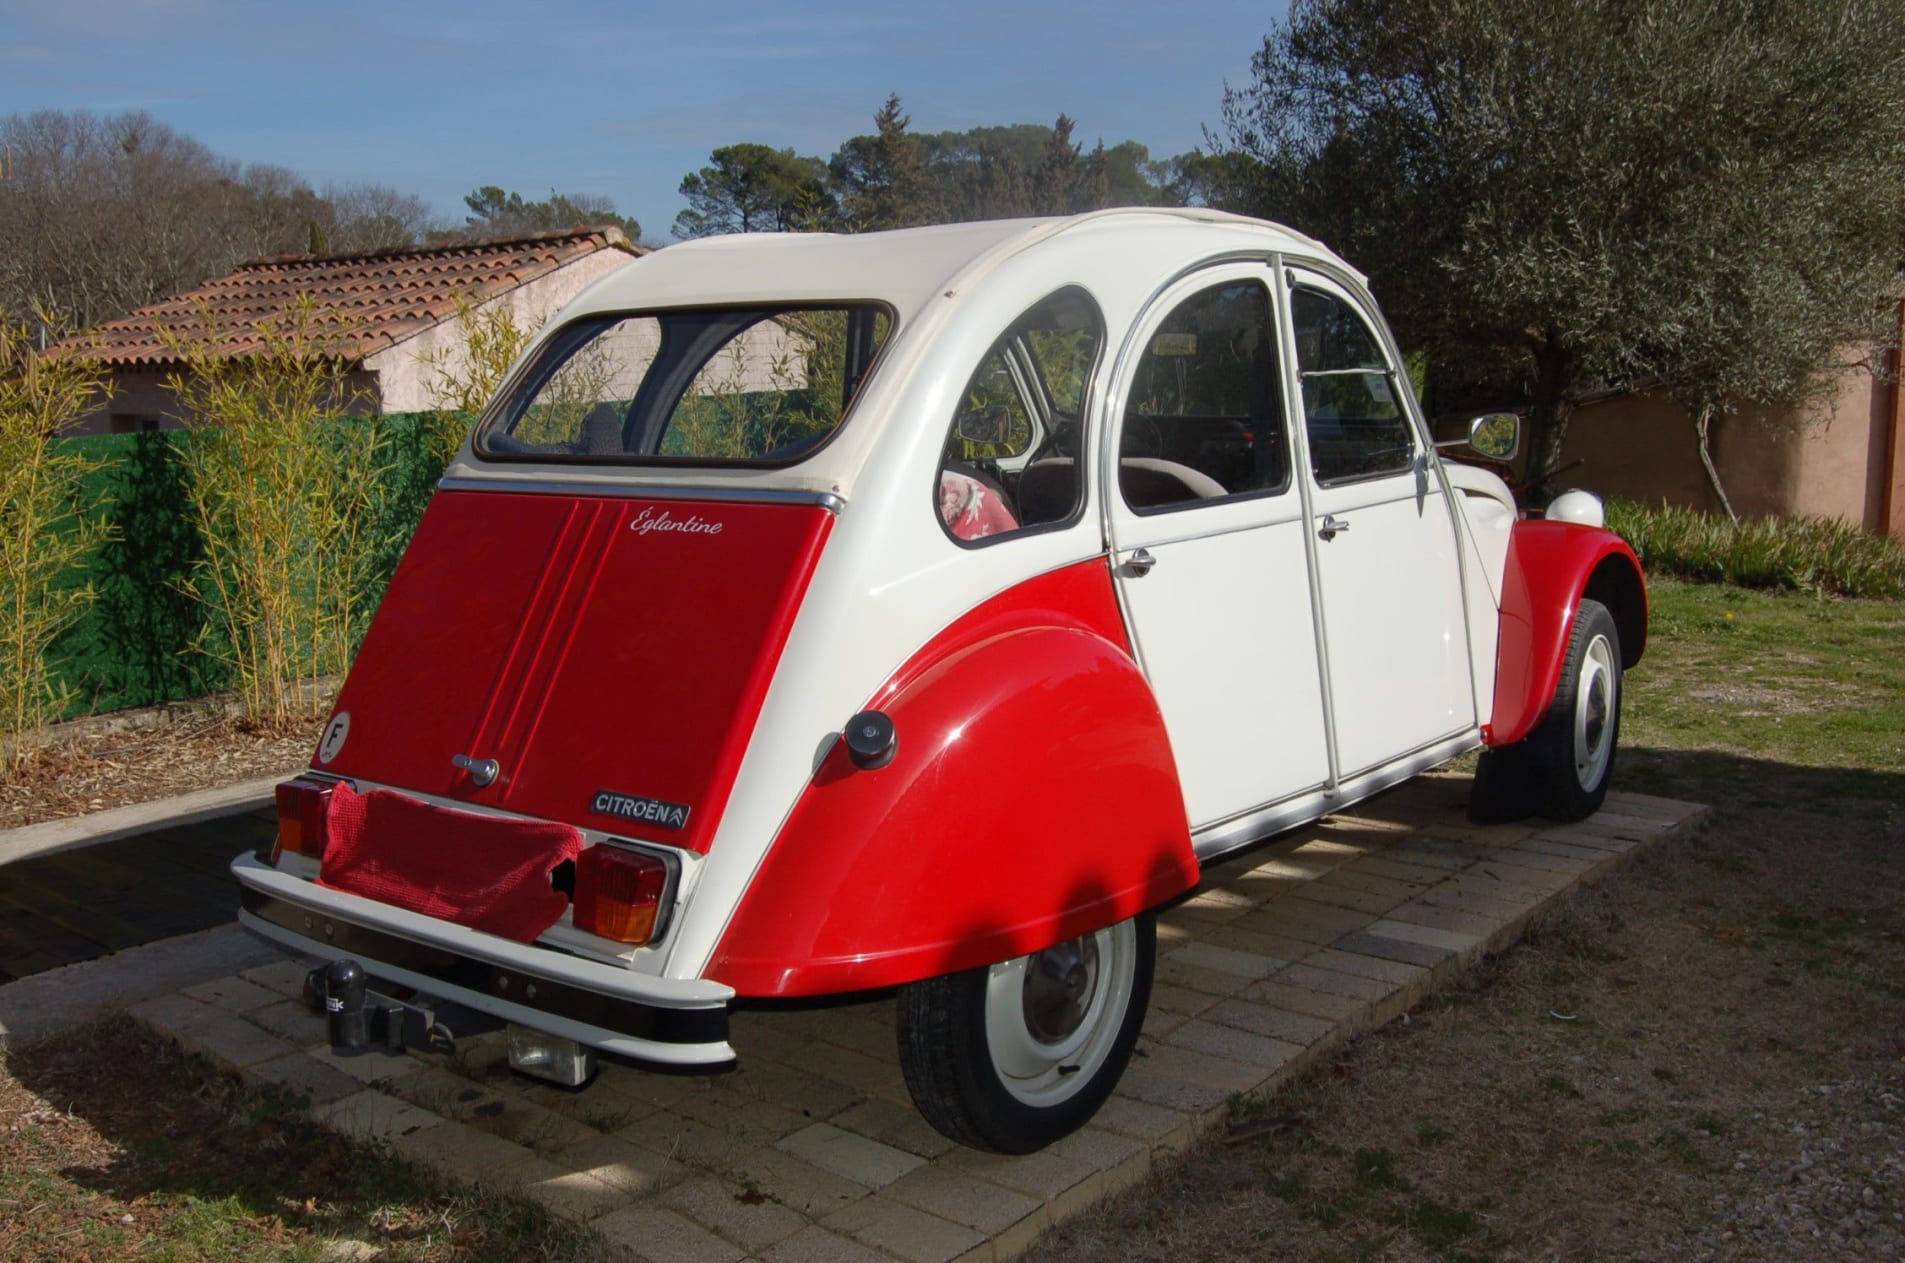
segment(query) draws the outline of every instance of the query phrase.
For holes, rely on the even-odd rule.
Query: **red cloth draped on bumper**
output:
[[[489,816],[443,808],[390,791],[375,790],[362,794],[339,782],[330,799],[326,845],[318,884],[522,942],[531,942],[560,918],[570,900],[550,886],[550,871],[580,854],[580,831],[563,824]]]

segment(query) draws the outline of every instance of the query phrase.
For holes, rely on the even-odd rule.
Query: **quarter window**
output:
[[[1103,323],[1096,306],[1082,290],[1067,287],[1028,310],[991,346],[962,390],[943,449],[936,489],[937,507],[943,526],[958,542],[973,543],[1073,519],[1083,504],[1083,479],[1078,457],[1083,406],[1103,341]]]
[[[1411,470],[1415,454],[1414,437],[1381,346],[1359,314],[1335,295],[1299,286],[1292,294],[1292,309],[1304,414],[1314,476],[1320,486]]]
[[[1290,485],[1286,430],[1278,395],[1274,323],[1267,288],[1255,281],[1234,281],[1204,289],[1179,304],[1151,334],[1136,369],[1124,413],[1119,452],[1119,483],[1126,503],[1141,514],[1237,496],[1281,492]]]

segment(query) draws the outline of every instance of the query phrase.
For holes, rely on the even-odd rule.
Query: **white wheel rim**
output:
[[[1577,783],[1583,790],[1591,790],[1598,786],[1606,772],[1612,756],[1618,707],[1618,678],[1611,644],[1605,635],[1597,635],[1590,642],[1583,657],[1576,689],[1573,722],[1573,760]]]
[[[986,1043],[998,1080],[1015,1099],[1035,1107],[1052,1107],[1070,1098],[1092,1082],[1109,1057],[1130,1002],[1136,966],[1136,930],[1129,920],[1036,954],[993,965],[988,974],[985,1005]],[[1071,1000],[1060,1000],[1054,977],[1067,978]]]

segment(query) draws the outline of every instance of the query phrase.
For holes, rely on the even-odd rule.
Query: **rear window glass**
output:
[[[579,322],[553,338],[478,438],[478,451],[491,458],[597,463],[790,464],[819,447],[838,427],[892,327],[887,310],[867,304],[835,307],[760,307],[689,310],[614,316]]]

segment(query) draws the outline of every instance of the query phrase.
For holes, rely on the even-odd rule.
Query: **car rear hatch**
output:
[[[657,499],[606,495],[446,490],[436,496],[386,593],[339,699],[316,765],[324,773],[695,851],[706,851],[724,809],[762,699],[831,526],[832,513],[820,503]]]

